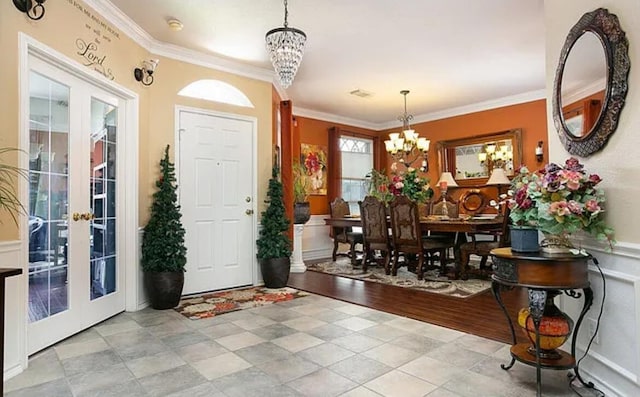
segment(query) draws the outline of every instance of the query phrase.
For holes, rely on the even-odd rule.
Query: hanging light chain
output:
[[[288,9],[287,4],[288,6],[288,1],[286,0],[284,0],[284,7],[285,11],[284,18],[284,27],[287,28],[288,26]]]

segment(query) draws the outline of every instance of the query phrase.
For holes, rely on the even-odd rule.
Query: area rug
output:
[[[222,314],[250,308],[272,304],[291,300],[309,295],[308,293],[287,287],[279,289],[271,289],[263,287],[252,287],[248,288],[224,291],[206,294],[182,299],[179,304],[175,309],[179,313],[191,319],[196,319],[209,318]]]
[[[446,277],[440,276],[438,270],[430,270],[425,272],[423,280],[418,280],[416,274],[412,273],[405,267],[399,267],[397,277],[385,275],[383,266],[369,266],[365,273],[360,267],[353,268],[349,258],[340,258],[335,262],[326,262],[307,265],[308,270],[330,274],[370,282],[382,283],[397,287],[408,288],[460,298],[467,298],[491,289],[491,282],[487,280],[472,279],[466,280],[450,280]]]

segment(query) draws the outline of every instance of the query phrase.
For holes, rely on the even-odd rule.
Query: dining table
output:
[[[455,277],[457,278],[460,273],[461,267],[461,257],[460,246],[467,241],[467,233],[479,233],[495,231],[500,231],[503,224],[503,220],[502,216],[488,215],[460,217],[434,216],[420,217],[420,223],[423,233],[434,232],[447,232],[456,233],[454,249],[455,269],[456,267]],[[334,227],[362,227],[361,219],[359,215],[353,215],[345,217],[335,217],[325,218],[325,224]],[[389,217],[387,222],[391,223]]]

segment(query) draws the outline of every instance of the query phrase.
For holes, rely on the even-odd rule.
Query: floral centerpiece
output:
[[[407,167],[406,172],[399,171],[396,163],[393,163],[391,169],[391,178],[387,177],[384,173],[373,169],[368,176],[370,179],[370,185],[369,194],[386,203],[392,200],[394,196],[404,195],[419,203],[423,203],[430,199],[433,195],[433,189],[430,187],[428,178],[420,176],[417,169],[411,167]]]
[[[562,167],[554,163],[547,164],[544,168],[531,173],[526,167],[521,167],[512,181],[509,201],[510,219],[514,225],[533,226],[547,235],[557,236],[561,240],[566,240],[569,235],[581,230],[603,241],[608,241],[610,248],[615,242],[613,236],[614,230],[604,222],[604,208],[605,196],[603,191],[596,186],[601,182],[601,178],[596,174],[590,174],[584,170],[584,166],[575,158],[571,156]]]

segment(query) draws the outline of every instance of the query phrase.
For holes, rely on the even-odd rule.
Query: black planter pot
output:
[[[534,228],[513,226],[510,226],[511,250],[515,252],[538,252],[540,248],[538,240],[538,230]]]
[[[160,310],[170,309],[177,306],[181,298],[184,282],[184,272],[145,272],[145,285],[150,301],[152,308]]]
[[[304,224],[309,221],[310,217],[310,207],[309,202],[305,202],[301,203],[294,203],[294,219],[293,224]]]
[[[290,258],[288,257],[281,258],[261,259],[260,262],[261,271],[265,287],[270,288],[282,288],[286,286],[290,271]]]

